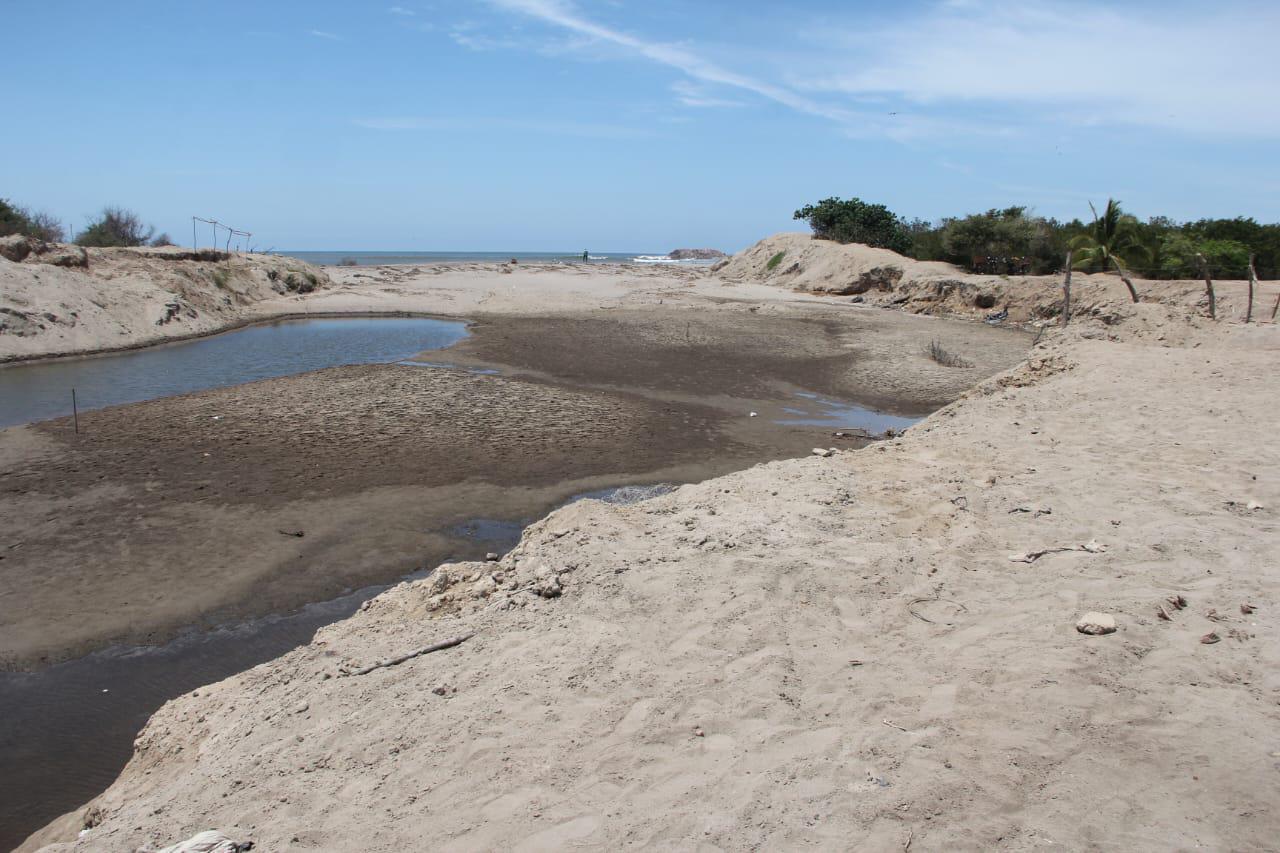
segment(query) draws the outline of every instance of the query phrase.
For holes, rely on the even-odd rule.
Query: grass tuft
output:
[[[939,364],[948,367],[962,368],[973,367],[972,363],[957,355],[946,350],[936,338],[926,349],[925,353],[930,359]]]
[[[766,270],[771,272],[777,268],[786,255],[786,251],[780,251],[771,257],[766,264]]]

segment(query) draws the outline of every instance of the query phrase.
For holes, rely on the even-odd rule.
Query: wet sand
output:
[[[343,367],[83,414],[77,436],[67,418],[0,432],[0,593],[11,605],[0,619],[0,661],[7,670],[39,667],[115,643],[163,642],[179,629],[280,612],[455,558],[476,557],[486,548],[452,529],[472,518],[516,520],[537,517],[572,494],[629,482],[690,482],[833,443],[830,427],[782,425],[798,390],[814,391],[907,415],[921,415],[958,393],[978,371],[995,372],[1025,351],[1025,336],[958,324],[951,330],[986,337],[987,365],[942,374],[952,388],[922,383],[893,362],[923,347],[940,323],[878,313],[858,317],[758,316],[746,310],[712,311],[693,319],[688,312],[642,310],[561,317],[482,318],[462,346],[422,356],[501,371],[502,375],[404,365]]]

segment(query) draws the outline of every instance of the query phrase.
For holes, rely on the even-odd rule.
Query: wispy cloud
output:
[[[847,112],[800,95],[788,88],[727,69],[680,45],[644,39],[597,23],[581,15],[569,4],[560,0],[489,0],[497,8],[529,17],[618,49],[625,55],[642,58],[677,70],[696,80],[749,92],[803,113],[843,121],[851,118]]]
[[[320,30],[313,29],[308,30],[308,34],[315,37],[328,40],[339,41],[345,40],[340,35]]]
[[[924,111],[989,108],[1001,105],[1019,111],[1019,119],[1087,127],[1127,125],[1240,136],[1280,133],[1280,112],[1258,108],[1272,101],[1280,82],[1280,64],[1274,59],[1274,34],[1280,31],[1280,6],[1232,2],[1209,5],[1170,3],[1155,9],[1131,5],[1031,0],[953,0],[938,3],[896,23],[871,29],[824,26],[810,76],[792,78],[792,86],[811,95],[890,96]]]
[[[652,136],[652,130],[616,125],[535,119],[496,117],[449,117],[393,116],[354,119],[354,124],[365,129],[384,131],[499,131],[583,137],[601,139],[631,139]]]
[[[391,6],[387,11],[391,14],[403,16],[415,16],[417,12],[400,6]]]
[[[671,88],[680,103],[686,106],[698,108],[726,108],[741,107],[745,105],[743,101],[716,97],[709,93],[708,87],[701,86],[682,80],[674,83]]]

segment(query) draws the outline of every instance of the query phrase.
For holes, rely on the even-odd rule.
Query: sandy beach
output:
[[[550,479],[567,475],[554,450],[574,443],[573,464],[610,457],[610,441],[637,429],[625,455],[663,448],[635,468],[704,464],[712,448],[731,447],[720,475],[629,507],[584,500],[536,522],[499,562],[460,562],[394,588],[284,657],[173,700],[152,717],[121,777],[93,803],[90,832],[81,807],[29,841],[27,848],[131,850],[215,828],[268,849],[477,849],[843,847],[852,836],[868,849],[1265,848],[1274,836],[1275,618],[1275,454],[1264,439],[1278,405],[1267,391],[1279,343],[1273,325],[1240,326],[1242,285],[1221,283],[1218,322],[1206,319],[1194,283],[1147,283],[1151,299],[1132,306],[1113,277],[1077,277],[1077,317],[1065,331],[1048,322],[1035,338],[983,324],[975,294],[995,289],[1016,324],[1051,319],[1056,285],[936,272],[843,298],[789,290],[742,255],[711,275],[595,270],[330,270],[333,288],[253,304],[254,313],[305,303],[316,310],[416,311],[475,319],[474,335],[448,355],[459,366],[502,366],[499,378],[411,367],[347,368],[95,413],[104,448],[130,468],[128,417],[144,417],[160,452],[181,460],[213,437],[188,434],[182,412],[240,406],[254,427],[218,440],[214,476],[173,478],[185,488],[227,481],[254,459],[254,474],[213,502],[250,543],[278,538],[282,552],[312,544],[269,530],[286,519],[264,499],[284,487],[322,509],[289,523],[351,525],[323,536],[319,556],[353,541],[357,518],[384,515],[427,487],[434,463],[404,464],[402,414],[362,410],[363,391],[341,396],[352,420],[312,448],[273,422],[273,405],[303,422],[335,412],[322,390],[350,379],[374,400],[445,398],[482,408],[494,382],[500,412],[526,407],[530,418],[477,418],[514,442],[564,412],[539,451],[490,460],[509,475],[534,458]],[[916,415],[943,406],[902,437],[813,456],[818,431],[770,438],[774,417],[742,418],[742,405],[779,406],[798,387]],[[58,422],[4,433],[7,482],[28,459],[70,459]],[[301,474],[323,446],[352,462],[323,496]],[[94,467],[65,466],[66,500],[100,500]],[[457,635],[471,637],[456,647],[359,675],[359,669]],[[946,369],[923,354],[939,337],[975,366]],[[1094,638],[1075,629],[1087,611],[1112,615],[1119,630]],[[446,446],[440,456],[483,467],[486,460]],[[776,460],[735,472],[766,446]],[[264,529],[230,518],[239,501]],[[28,469],[27,489],[53,488]]]

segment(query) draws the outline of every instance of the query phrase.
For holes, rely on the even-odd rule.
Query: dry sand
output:
[[[854,451],[760,465],[627,508],[583,501],[538,522],[499,564],[463,563],[387,592],[351,619],[322,630],[309,647],[166,704],[138,738],[134,760],[93,807],[95,829],[63,849],[128,851],[216,828],[270,850],[581,849],[982,849],[1270,849],[1279,835],[1277,753],[1280,578],[1276,577],[1279,452],[1269,440],[1280,411],[1273,384],[1280,343],[1273,325],[1240,327],[1242,286],[1221,284],[1220,322],[1204,320],[1192,285],[1168,285],[1156,303],[1129,306],[1113,279],[1077,277],[1083,315],[1064,332],[1049,328],[1025,365],[986,381],[900,438]],[[616,302],[688,300],[685,291],[712,288],[761,312],[804,297],[711,279],[686,285],[614,285]],[[907,311],[976,312],[954,289],[903,279]],[[1053,316],[1055,290],[1008,282],[1010,314]],[[343,672],[471,631],[465,644],[358,676]],[[1087,610],[1114,615],[1117,633],[1086,637],[1073,627]],[[79,810],[29,844],[72,838],[85,821]],[[1189,602],[1165,621],[1156,614],[1170,595]],[[558,281],[543,292],[573,302],[572,282]],[[451,290],[407,282],[440,301]],[[412,295],[388,293],[370,298],[391,305]],[[486,304],[499,309],[515,298],[497,293]]]

